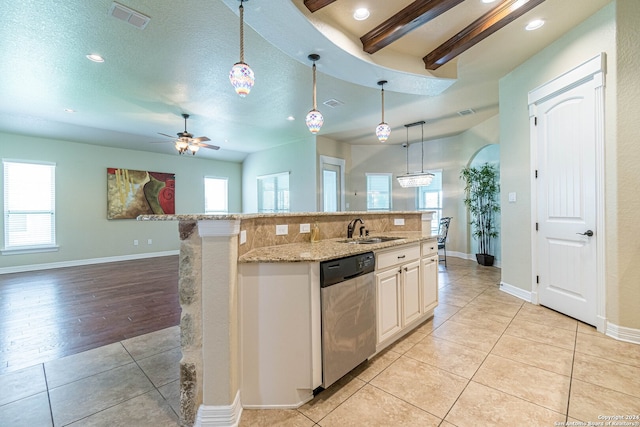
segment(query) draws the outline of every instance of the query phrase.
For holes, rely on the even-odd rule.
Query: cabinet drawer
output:
[[[376,269],[380,270],[399,264],[414,260],[420,258],[420,247],[418,243],[413,245],[408,245],[392,249],[387,251],[376,253]]]
[[[422,257],[424,257],[437,253],[437,246],[438,244],[436,239],[432,240],[428,241],[422,242]]]

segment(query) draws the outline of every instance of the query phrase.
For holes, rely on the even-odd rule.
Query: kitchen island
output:
[[[415,245],[411,252],[418,255],[418,265],[432,258],[422,256],[425,245],[436,248],[431,231],[431,212],[352,212],[314,213],[279,214],[183,215],[141,216],[138,220],[155,221],[179,221],[180,251],[179,295],[182,308],[181,323],[181,420],[186,425],[237,425],[247,393],[247,406],[274,407],[290,407],[298,405],[311,398],[318,363],[314,325],[320,312],[314,309],[314,274],[320,261],[371,251],[382,254],[395,248]],[[287,285],[298,291],[306,286],[309,312],[308,320],[296,317],[301,323],[308,322],[309,327],[301,328],[299,333],[307,337],[310,369],[297,366],[309,379],[295,399],[272,404],[256,400],[252,406],[248,396],[267,396],[275,385],[259,381],[259,390],[250,391],[247,379],[257,379],[246,366],[256,366],[249,359],[246,343],[260,339],[262,344],[267,335],[256,332],[251,340],[244,315],[251,312],[250,308],[242,309],[247,300],[263,305],[277,296],[276,289],[265,268],[284,273],[289,269],[300,270],[294,276],[306,280],[303,286]],[[360,217],[370,236],[393,236],[401,239],[368,245],[344,243],[348,222]],[[405,276],[388,277],[388,273],[397,267],[386,264],[386,274],[377,285],[386,296],[393,287],[398,291],[409,287],[420,290],[423,283],[418,269]],[[401,335],[406,326],[413,325],[430,315],[428,310],[405,324],[403,295],[396,293],[396,302],[387,306],[396,307],[397,312],[389,312],[388,319],[399,319],[400,330],[393,332],[380,343],[382,348]],[[316,225],[320,228],[320,242],[310,243],[309,225]],[[268,357],[256,356],[263,373],[269,371]],[[294,294],[286,293],[279,300],[288,300],[288,306],[295,306]],[[243,289],[251,287],[260,292],[250,297]],[[433,270],[437,279],[437,254]],[[244,286],[250,276],[254,284]],[[384,325],[393,323],[385,320]]]

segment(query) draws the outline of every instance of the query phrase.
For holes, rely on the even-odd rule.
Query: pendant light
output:
[[[425,120],[413,123],[404,125],[407,130],[407,173],[403,175],[398,175],[397,179],[402,188],[428,186],[432,181],[434,174],[424,171],[424,128]],[[417,172],[409,173],[408,169],[409,155],[408,151],[409,149],[409,138],[408,136],[409,128],[417,125],[421,125],[422,135],[421,133],[422,156],[422,167],[421,172]]]
[[[230,82],[239,96],[244,98],[250,91],[254,84],[255,79],[253,70],[244,61],[244,18],[243,20],[244,11],[243,2],[249,0],[240,0],[239,12],[240,20],[240,61],[233,65],[229,75]]]
[[[324,119],[320,111],[317,110],[316,97],[316,66],[315,62],[320,59],[320,56],[316,54],[310,54],[307,58],[313,62],[312,71],[313,69],[313,109],[309,111],[306,117],[305,121],[308,128],[311,133],[317,134],[321,128],[324,122]]]
[[[384,121],[384,85],[388,82],[385,80],[381,80],[376,83],[381,86],[382,111],[382,119],[380,124],[376,128],[376,135],[378,139],[383,144],[388,138],[390,136],[391,130],[390,126]]]

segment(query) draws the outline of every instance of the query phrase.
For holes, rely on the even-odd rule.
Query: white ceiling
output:
[[[303,5],[303,0],[245,0],[245,60],[256,73],[256,85],[246,98],[237,97],[227,78],[230,67],[239,60],[239,0],[124,0],[120,3],[152,18],[144,31],[108,15],[112,0],[72,0],[60,1],[22,0],[3,3],[0,19],[0,131],[139,150],[176,153],[169,139],[163,145],[151,142],[164,140],[158,132],[172,135],[183,130],[182,112],[192,115],[187,129],[196,136],[207,135],[220,151],[202,150],[196,156],[241,162],[251,152],[310,138],[303,119],[312,105],[309,53],[318,53],[318,108],[326,118],[320,135],[352,144],[379,144],[373,132],[380,119],[380,92],[376,81],[385,79],[385,119],[393,128],[388,144],[402,144],[406,137],[403,124],[426,120],[425,140],[457,134],[498,113],[498,79],[611,0],[548,0],[459,56],[456,60],[433,73],[424,69],[422,57],[496,4],[484,4],[479,0],[469,0],[371,56],[363,52],[359,37],[413,1],[339,0],[312,15]],[[350,17],[354,9],[367,5],[371,11],[370,19],[358,23]],[[543,18],[548,22],[542,29],[528,33],[522,28],[532,18]],[[106,58],[103,64],[92,63],[84,57],[93,52]],[[345,103],[333,109],[321,103],[333,98]],[[471,107],[477,114],[461,117],[456,113]],[[285,120],[291,114],[295,121]]]

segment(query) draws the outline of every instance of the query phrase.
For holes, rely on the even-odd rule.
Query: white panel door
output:
[[[597,113],[593,80],[589,80],[536,104],[536,115],[537,121],[534,131],[537,142],[538,175],[537,179],[538,257],[539,286],[538,293],[539,303],[589,324],[595,325],[597,312],[596,299],[596,275],[597,262],[596,241],[598,237],[596,227],[596,154]]]

